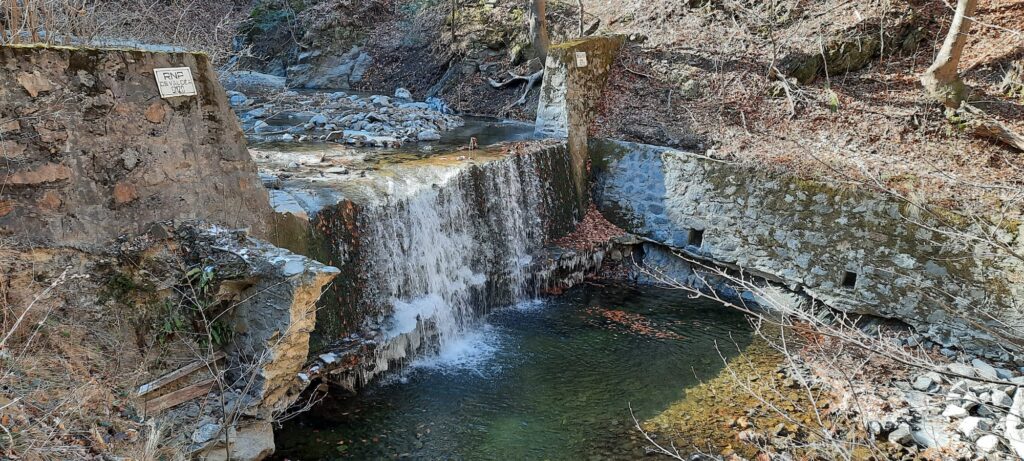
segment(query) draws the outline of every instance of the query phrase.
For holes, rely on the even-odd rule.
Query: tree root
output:
[[[544,70],[542,69],[532,74],[524,76],[522,76],[509,71],[512,78],[501,83],[489,78],[488,81],[493,88],[500,89],[516,82],[522,81],[526,82],[524,92],[519,100],[512,104],[515,106],[525,104],[532,87],[540,81],[544,74]]]
[[[1024,136],[1014,131],[1001,122],[993,118],[980,109],[965,102],[964,101],[956,112],[963,120],[966,126],[977,136],[986,138],[1003,143],[1024,153]]]

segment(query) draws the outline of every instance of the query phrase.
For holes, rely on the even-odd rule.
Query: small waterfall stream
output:
[[[538,176],[534,156],[509,156],[477,168],[446,171],[434,180],[395,178],[376,204],[364,210],[361,219],[361,242],[367,281],[366,298],[382,304],[381,342],[359,378],[365,384],[375,375],[422,352],[443,352],[459,339],[490,308],[514,303],[531,296],[527,291],[532,254],[543,246],[545,237],[543,184]]]

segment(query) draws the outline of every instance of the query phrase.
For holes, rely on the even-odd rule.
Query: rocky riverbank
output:
[[[398,147],[405,143],[439,141],[443,132],[462,126],[465,122],[453,113],[444,102],[437,98],[430,98],[426,101],[414,101],[409,91],[399,87],[393,96],[351,94],[343,91],[329,92],[263,91],[247,94],[237,91],[229,91],[231,105],[238,114],[247,133],[257,138],[272,141],[313,141],[336,142],[362,147]]]
[[[923,350],[913,337],[898,340],[900,346],[935,359],[931,367],[910,366],[817,334],[809,328],[795,328],[782,334],[765,327],[760,338],[730,362],[718,377],[686,391],[685,398],[642,426],[652,437],[650,451],[665,453],[653,443],[689,459],[745,460],[792,459],[964,459],[1009,460],[1024,457],[1024,443],[1020,416],[1024,407],[1024,393],[1018,390],[1024,379],[1021,370],[969,356],[947,357],[935,351]],[[716,455],[684,455],[695,450]]]

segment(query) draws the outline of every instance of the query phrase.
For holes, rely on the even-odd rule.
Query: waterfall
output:
[[[545,235],[543,211],[545,204],[543,183],[538,176],[536,161],[532,155],[514,155],[470,168],[434,170],[426,180],[422,167],[416,174],[393,179],[360,217],[361,241],[367,283],[366,298],[381,304],[376,349],[363,368],[359,379],[364,383],[377,374],[420,353],[441,353],[475,325],[482,314],[494,307],[515,303],[531,296],[527,291],[532,255],[543,246]]]

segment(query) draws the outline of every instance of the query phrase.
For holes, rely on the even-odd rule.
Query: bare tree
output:
[[[1024,152],[1024,137],[1014,131],[1004,124],[987,115],[979,108],[967,102],[969,90],[960,77],[958,69],[970,31],[974,22],[974,16],[977,9],[978,0],[958,0],[950,28],[934,62],[921,77],[921,81],[929,96],[945,106],[954,120],[971,129],[975,135],[992,139],[1006,144]]]
[[[529,35],[530,41],[533,51],[535,57],[542,59],[546,57],[550,43],[550,39],[548,31],[546,15],[546,0],[531,0],[531,4],[529,14]]]
[[[959,0],[956,7],[955,14],[946,37],[934,62],[922,76],[921,81],[930,96],[946,106],[955,109],[959,108],[961,102],[965,99],[966,88],[959,76],[958,68],[969,33],[974,21],[973,17],[977,8],[978,0]]]
[[[584,5],[582,0],[577,0],[577,4],[579,13],[578,26],[578,32],[580,39],[585,35],[584,25],[585,17]]]
[[[493,88],[499,89],[517,82],[525,82],[525,89],[522,95],[512,106],[525,104],[528,96],[533,86],[542,81],[544,73],[544,62],[550,46],[550,38],[547,25],[546,12],[546,0],[531,0],[530,8],[528,17],[529,21],[529,35],[533,56],[540,61],[540,69],[528,75],[519,75],[513,72],[509,72],[511,78],[503,82],[499,82],[493,79],[487,79]]]

